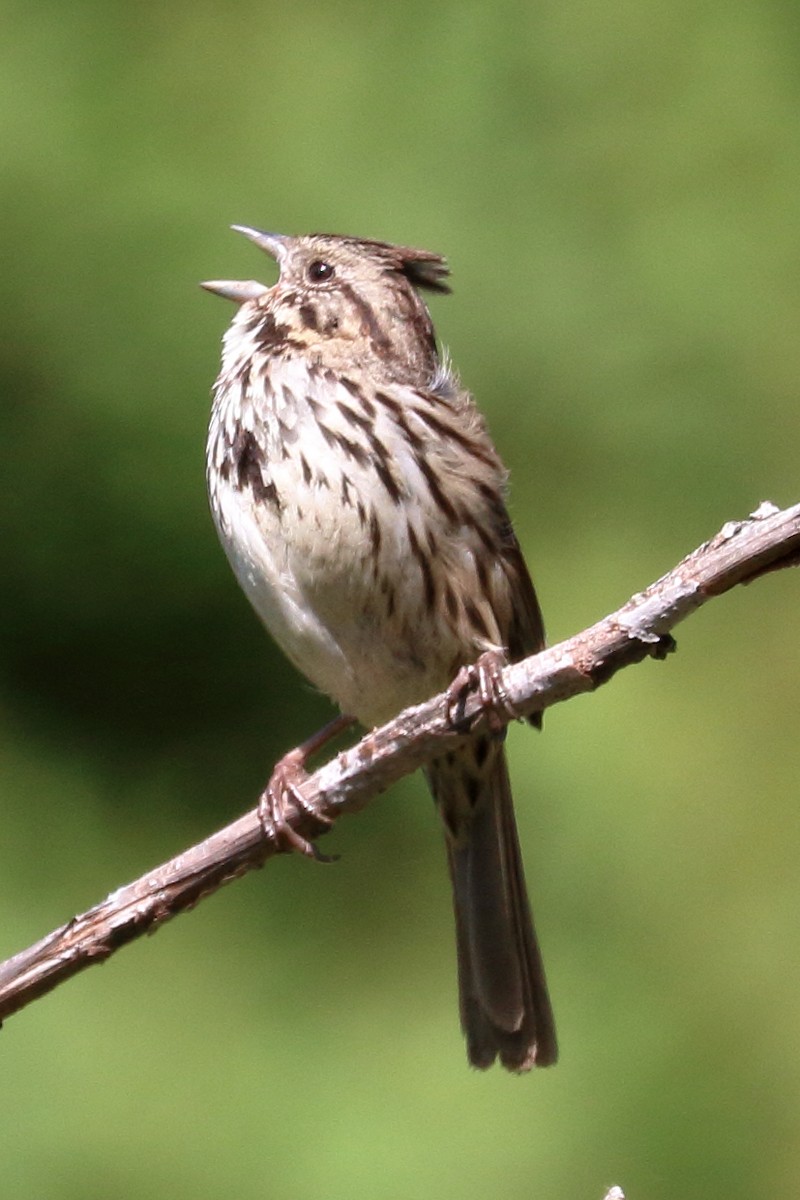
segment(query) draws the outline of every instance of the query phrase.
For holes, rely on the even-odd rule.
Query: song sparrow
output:
[[[381,724],[406,707],[445,689],[460,670],[488,651],[516,660],[544,646],[540,609],[505,507],[506,473],[474,402],[438,350],[431,318],[418,289],[447,293],[445,260],[433,252],[333,235],[285,236],[234,226],[279,263],[279,280],[272,288],[253,281],[211,281],[202,286],[240,304],[224,339],[221,371],[216,382],[207,451],[208,488],[216,527],[239,582],[272,635],[301,672],[367,728]],[[485,1069],[497,1058],[514,1072],[554,1063],[557,1053],[552,1012],[528,903],[502,738],[487,734],[429,764],[426,774],[442,818],[454,895],[461,1019],[471,1064]]]

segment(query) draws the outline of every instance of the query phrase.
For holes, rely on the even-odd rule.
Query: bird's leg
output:
[[[506,655],[500,649],[490,649],[482,653],[475,663],[462,667],[447,690],[447,720],[455,730],[469,730],[479,715],[469,720],[464,716],[467,699],[474,691],[478,694],[482,712],[485,716],[491,733],[498,734],[504,730],[506,722],[503,718],[519,719],[520,714],[512,703],[502,680],[502,672],[507,663]]]
[[[356,722],[352,717],[341,715],[324,726],[300,745],[283,756],[274,767],[270,780],[260,797],[258,806],[259,818],[265,835],[273,839],[280,851],[297,851],[320,862],[333,862],[336,856],[325,856],[316,846],[293,829],[286,817],[288,804],[293,803],[324,825],[332,825],[330,820],[309,808],[302,797],[301,786],[308,777],[306,769],[309,759],[342,732]]]

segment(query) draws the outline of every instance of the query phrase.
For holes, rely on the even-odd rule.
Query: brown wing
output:
[[[510,584],[512,589],[512,615],[508,638],[508,649],[511,662],[539,652],[545,646],[545,633],[543,619],[537,596],[526,564],[515,536],[512,544],[505,553]]]
[[[511,619],[508,634],[507,644],[510,660],[514,662],[540,651],[545,645],[545,634],[543,618],[536,593],[525,561],[516,538],[512,533],[512,543],[504,553],[512,598]],[[537,728],[541,728],[543,713],[537,713],[527,719]]]

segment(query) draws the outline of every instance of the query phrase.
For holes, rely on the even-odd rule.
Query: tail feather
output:
[[[476,1067],[487,1068],[498,1058],[509,1070],[522,1071],[553,1064],[558,1056],[555,1029],[542,960],[533,925],[524,876],[504,749],[499,741],[479,739],[454,755],[432,763],[428,770],[428,779],[444,820],[455,913],[461,1023],[466,1037],[469,1061]]]

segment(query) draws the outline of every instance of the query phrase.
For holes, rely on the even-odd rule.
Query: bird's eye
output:
[[[322,260],[314,260],[308,267],[307,272],[307,276],[310,281],[315,283],[325,281],[331,279],[334,274],[334,267],[329,263]]]

